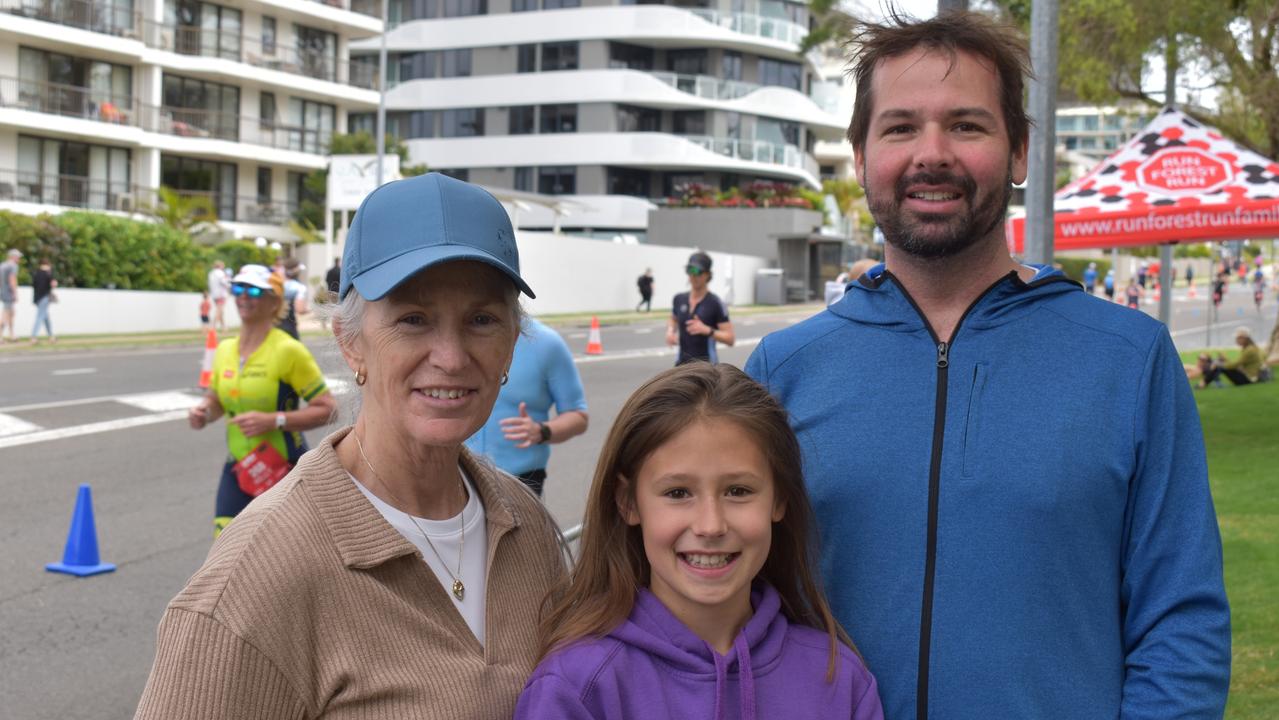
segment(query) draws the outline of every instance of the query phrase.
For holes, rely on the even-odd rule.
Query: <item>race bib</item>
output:
[[[237,481],[241,490],[252,497],[259,496],[288,474],[292,467],[269,442],[264,441],[234,465]]]

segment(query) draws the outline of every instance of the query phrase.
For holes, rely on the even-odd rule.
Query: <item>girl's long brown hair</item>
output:
[[[790,621],[823,630],[831,636],[827,680],[833,677],[839,642],[856,649],[834,618],[812,572],[812,512],[802,478],[800,445],[789,425],[786,411],[765,389],[736,367],[698,362],[664,371],[641,386],[627,401],[615,421],[602,450],[586,506],[578,561],[570,573],[568,589],[560,588],[540,622],[541,657],[576,639],[604,636],[629,617],[637,591],[648,584],[650,569],[643,547],[641,528],[625,523],[618,502],[634,502],[634,478],[649,455],[691,423],[704,418],[732,421],[754,438],[771,468],[776,499],[786,507],[782,520],[773,524],[771,548],[759,575],[778,591],[783,611]]]

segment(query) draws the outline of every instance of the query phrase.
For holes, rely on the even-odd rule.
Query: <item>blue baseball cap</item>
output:
[[[518,250],[512,225],[505,209],[492,195],[480,187],[433,172],[382,185],[367,196],[356,213],[347,237],[342,259],[339,298],[344,298],[353,286],[364,300],[379,300],[417,273],[439,263],[463,260],[484,262],[504,272],[524,294],[531,298],[536,297],[520,275]]]

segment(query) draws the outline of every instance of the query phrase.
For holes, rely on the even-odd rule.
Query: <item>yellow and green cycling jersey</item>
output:
[[[281,330],[273,328],[259,347],[240,365],[239,337],[228,338],[219,343],[214,357],[210,389],[215,392],[228,419],[245,412],[256,411],[274,414],[299,409],[299,399],[309,401],[326,391],[324,378],[314,358],[304,345]],[[238,461],[266,439],[289,462],[294,463],[307,448],[301,433],[274,429],[264,434],[250,438],[245,436],[237,425],[227,422],[227,444],[231,455]]]

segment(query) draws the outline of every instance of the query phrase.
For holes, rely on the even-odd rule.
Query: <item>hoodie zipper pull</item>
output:
[[[937,347],[938,354],[937,357],[937,368],[948,368],[948,344],[945,342],[940,342]]]

